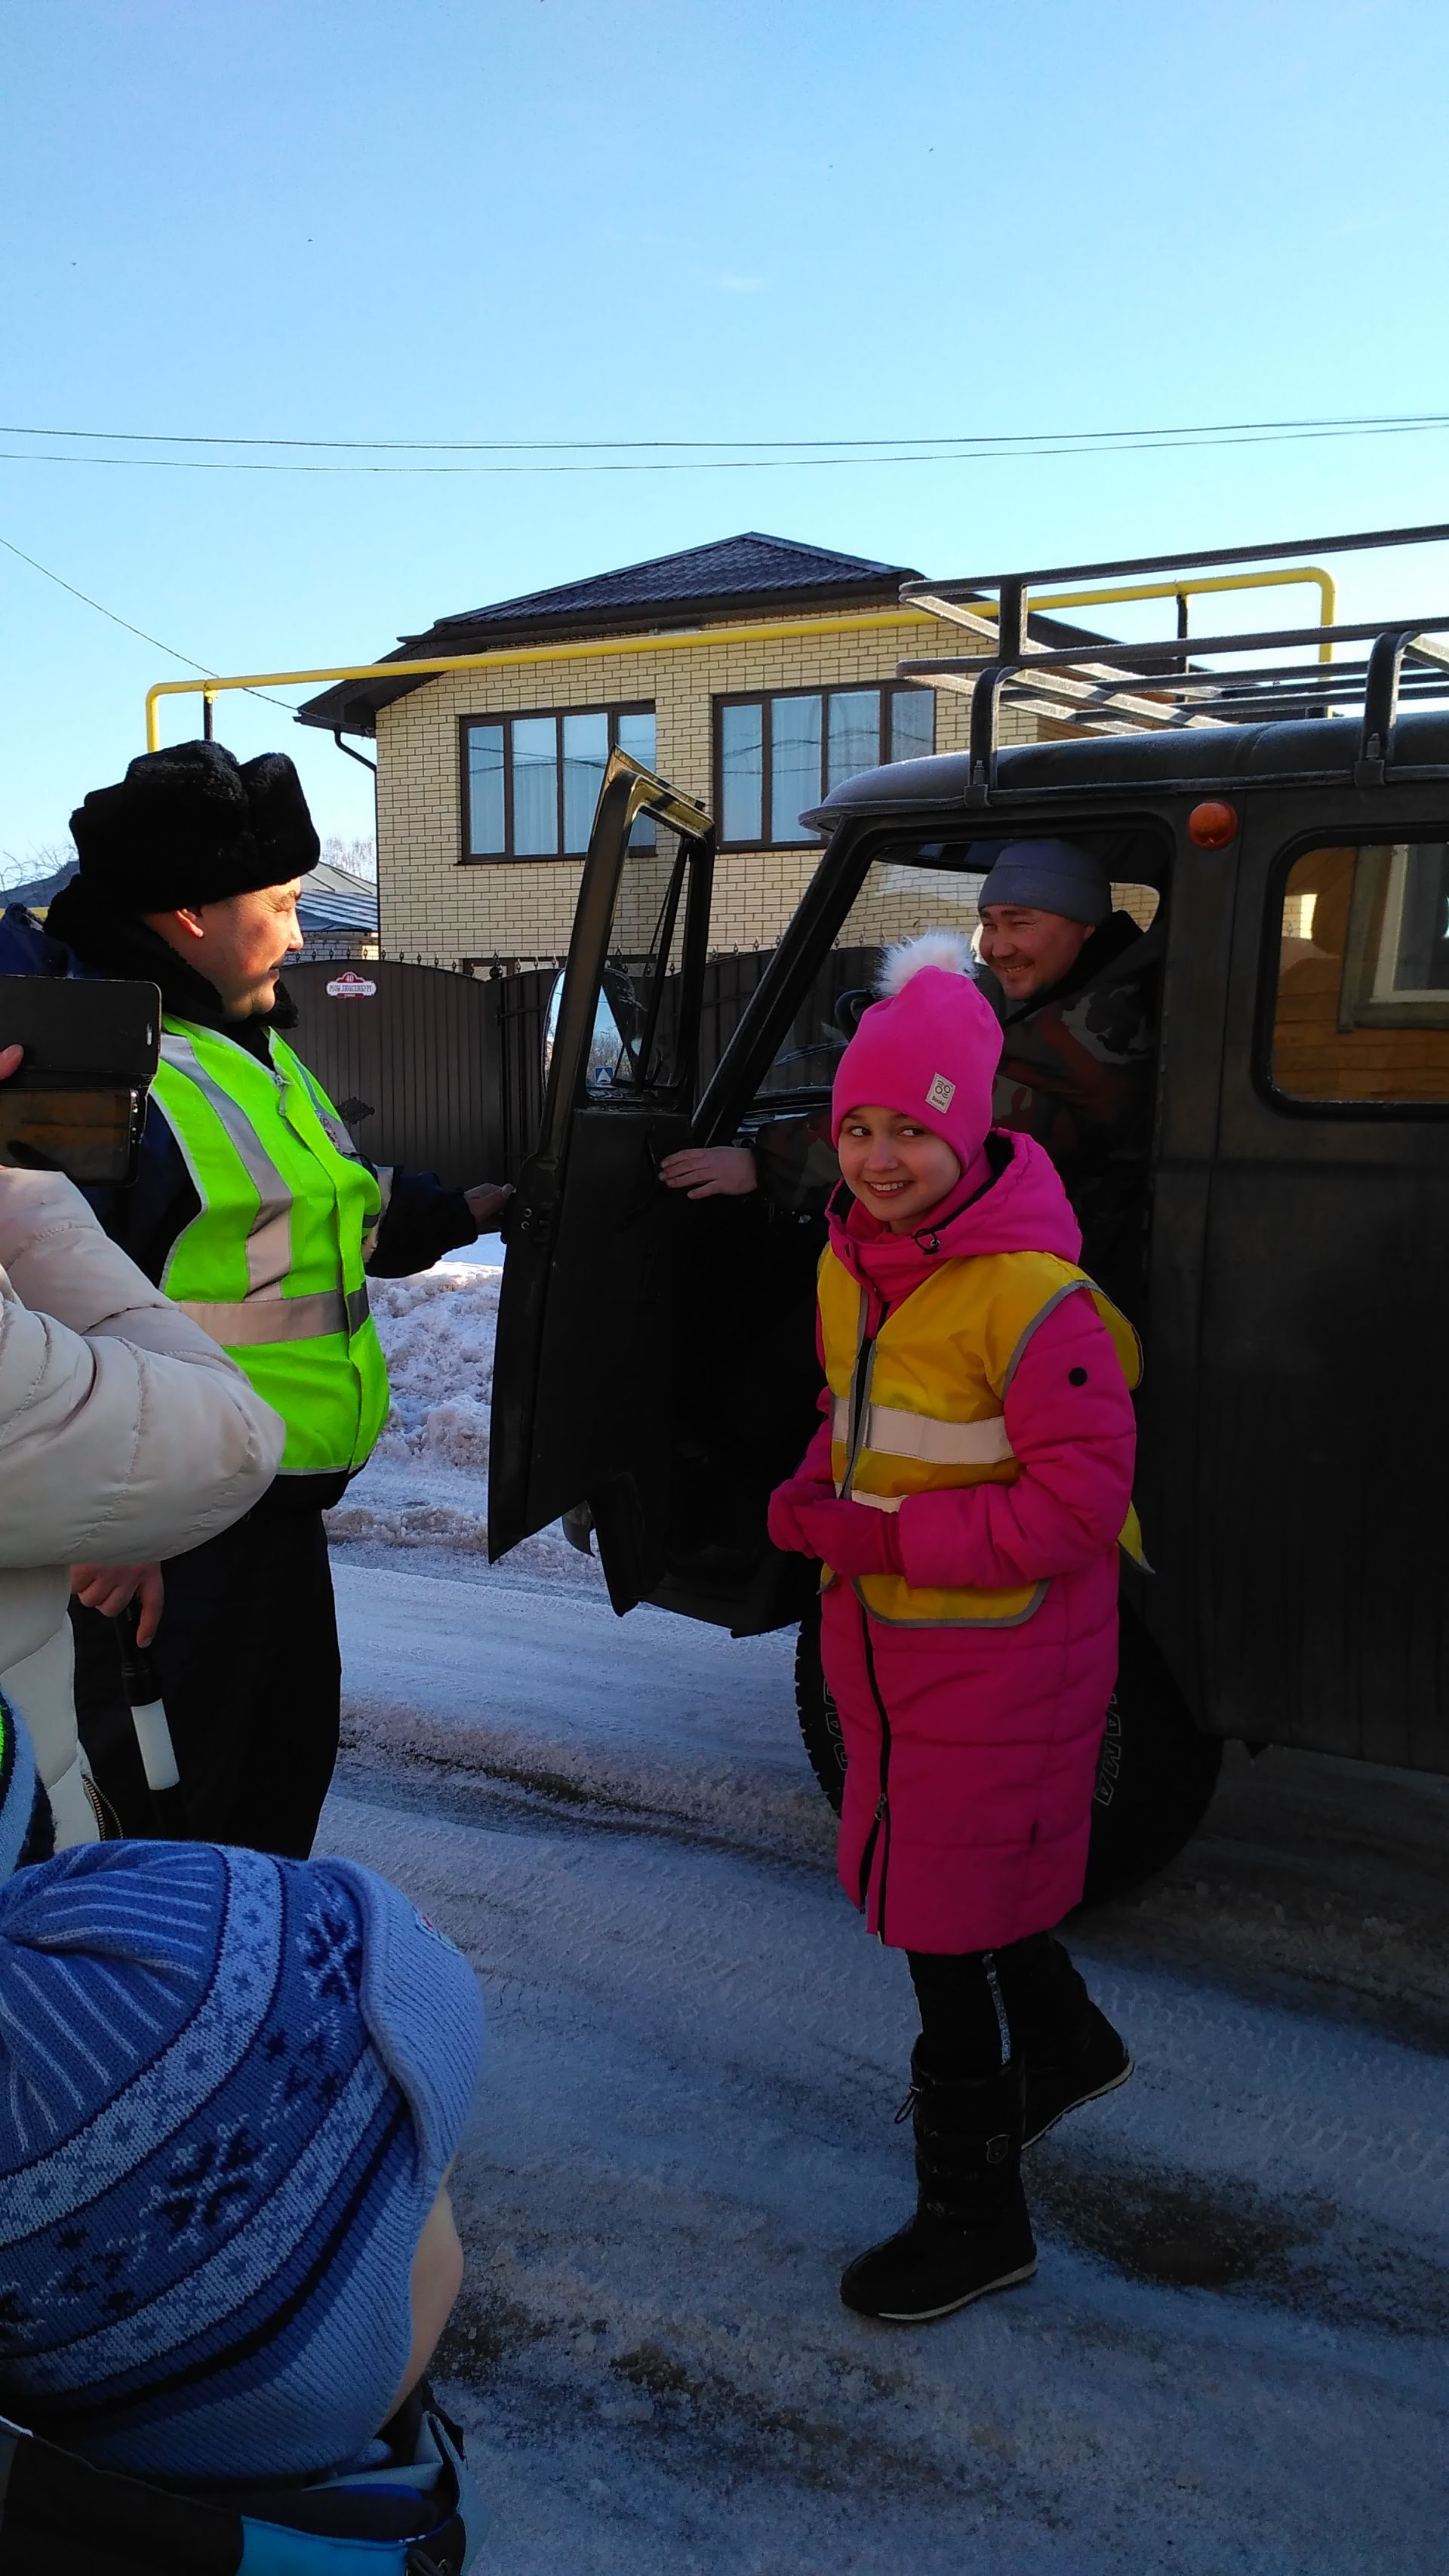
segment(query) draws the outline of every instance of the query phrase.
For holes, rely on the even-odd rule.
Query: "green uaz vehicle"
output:
[[[714,830],[703,809],[616,754],[603,786],[553,1027],[543,1125],[511,1213],[496,1365],[491,1540],[495,1557],[560,1514],[590,1518],[616,1610],[647,1601],[748,1634],[800,1620],[799,1711],[816,1772],[838,1794],[840,1754],[813,1644],[809,1570],[768,1545],[765,1498],[797,1462],[817,1418],[812,1286],[833,1162],[820,1125],[835,1063],[882,945],[928,927],[975,923],[975,888],[1005,842],[1063,835],[1095,852],[1132,899],[1157,991],[1155,1053],[1138,1147],[1114,1194],[1113,1289],[1139,1320],[1146,1349],[1137,1497],[1153,1574],[1124,1565],[1121,1668],[1102,1755],[1090,1893],[1130,1883],[1176,1851],[1204,1811],[1226,1738],[1449,1770],[1449,1508],[1440,1452],[1444,1282],[1449,1266],[1449,660],[1445,618],[1040,652],[1027,632],[1030,591],[1062,580],[1181,571],[1186,559],[935,586],[924,596],[960,605],[977,658],[902,670],[972,692],[971,748],[854,776],[808,818],[825,842],[816,873],[706,1082],[699,1075]],[[686,1142],[755,1141],[763,1185],[753,1196],[691,1204],[660,1185],[659,1161]],[[1072,737],[998,747],[1000,711],[1029,703],[1072,724]],[[1448,536],[1435,529],[1253,550],[1252,561]],[[630,842],[639,815],[655,823],[649,847]]]

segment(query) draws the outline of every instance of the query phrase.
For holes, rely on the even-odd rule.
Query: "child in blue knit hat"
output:
[[[28,1730],[0,1692],[0,1888],[17,1868],[51,1856],[54,1844],[54,1822],[48,1798],[39,1780]]]
[[[194,2486],[313,2478],[355,2464],[422,2374],[460,2285],[463,2264],[445,2184],[474,2089],[482,2040],[482,2009],[469,1965],[393,1886],[349,1859],[300,1863],[240,1849],[136,1842],[79,1846],[8,1877],[0,1889],[0,2404],[44,2436],[103,2466]],[[0,1877],[22,1857],[0,1774]],[[24,1737],[0,1725],[24,1772]]]

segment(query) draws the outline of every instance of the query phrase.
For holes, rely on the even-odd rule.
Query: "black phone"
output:
[[[161,999],[157,985],[141,982],[0,975],[0,1048],[20,1043],[26,1051],[19,1070],[0,1084],[0,1163],[60,1171],[80,1183],[123,1183],[134,1179],[149,1087],[160,1061]]]

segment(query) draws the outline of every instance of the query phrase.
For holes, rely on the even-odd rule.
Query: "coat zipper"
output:
[[[842,1500],[850,1496],[869,1417],[870,1394],[879,1324],[870,1323],[870,1299],[862,1287],[860,1328],[850,1394],[848,1456],[840,1490]]]
[[[890,1843],[890,1821],[888,1797],[891,1738],[890,1722],[878,1680],[866,1605],[861,1601],[862,1640],[867,1676],[881,1726],[881,1748],[877,1807],[862,1855],[859,1900],[863,1910],[867,1907],[871,1871],[878,1840],[882,1849],[877,1908],[877,1935],[885,1938],[885,1905]]]
[[[863,1911],[868,1905],[869,1885],[877,1844],[882,1846],[877,1930],[883,1938],[885,1891],[889,1854],[890,1829],[888,1782],[891,1742],[890,1723],[876,1673],[867,1606],[857,1595],[862,1625],[862,1639],[868,1679],[881,1726],[881,1752],[877,1806],[862,1853],[858,1897]],[[870,1322],[870,1298],[862,1287],[861,1328],[852,1380],[848,1459],[841,1487],[842,1498],[849,1497],[869,1418],[870,1393],[879,1323]]]

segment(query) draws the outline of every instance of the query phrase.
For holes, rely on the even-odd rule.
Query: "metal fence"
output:
[[[545,1028],[558,967],[550,964],[488,979],[402,959],[294,963],[284,980],[299,1013],[293,1043],[342,1113],[363,1152],[372,1160],[433,1169],[452,1187],[484,1178],[514,1181],[537,1136],[543,1102]],[[699,1043],[700,1088],[712,1077],[774,952],[766,950],[718,956],[705,967]],[[867,981],[876,951],[834,950],[797,1010],[793,1043],[805,1049],[833,1024],[832,1004],[840,988]]]
[[[535,1141],[542,1111],[545,1022],[558,968],[548,965],[489,979],[397,959],[294,963],[284,979],[299,1016],[293,1040],[370,1159],[433,1169],[452,1187],[486,1178],[515,1180]],[[706,972],[700,1038],[701,1081],[711,1076],[768,961],[768,952],[746,952],[712,960]]]
[[[293,964],[284,979],[299,1016],[291,1041],[339,1109],[361,1150],[373,1161],[429,1167],[454,1188],[501,1175],[505,1149],[495,1043],[497,987],[455,972],[386,959]]]

